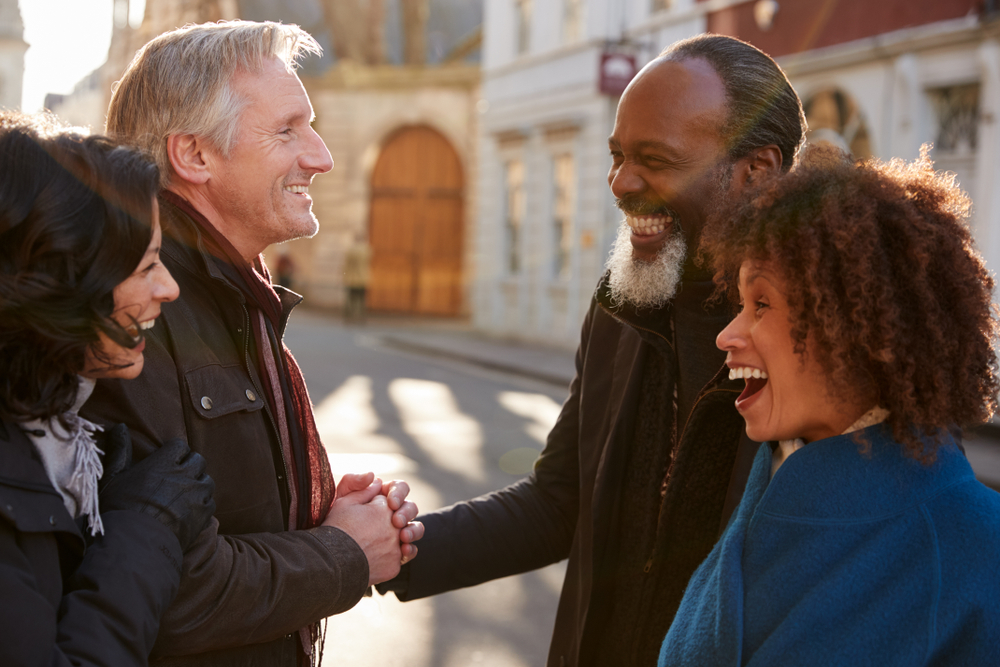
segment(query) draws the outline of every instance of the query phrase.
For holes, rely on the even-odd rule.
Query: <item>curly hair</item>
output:
[[[76,401],[79,372],[83,371],[88,347],[99,361],[113,366],[97,346],[100,332],[121,346],[134,347],[138,342],[110,317],[114,309],[113,289],[135,271],[152,238],[152,200],[158,190],[159,174],[155,164],[138,151],[120,146],[105,138],[62,127],[52,116],[0,112],[0,381],[0,418],[13,421],[62,415]]]
[[[800,164],[727,212],[707,228],[699,251],[711,259],[716,283],[733,300],[737,299],[737,276],[744,260],[764,262],[786,282],[795,353],[806,354],[806,337],[812,335],[814,355],[830,379],[832,396],[869,399],[889,411],[888,426],[913,458],[932,462],[938,440],[945,429],[973,425],[989,419],[997,407],[997,360],[993,347],[998,330],[996,307],[990,302],[994,283],[974,245],[967,223],[971,202],[955,183],[953,174],[935,172],[924,147],[918,160],[851,162],[842,152],[821,147],[806,149]]]

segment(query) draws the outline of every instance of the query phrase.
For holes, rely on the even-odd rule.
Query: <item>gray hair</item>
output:
[[[783,71],[773,59],[752,45],[727,35],[703,34],[671,44],[658,57],[664,60],[679,61],[699,58],[708,62],[720,77],[726,91],[728,112],[722,132],[728,144],[730,159],[736,160],[748,155],[755,149],[769,145],[777,145],[782,152],[782,169],[786,171],[791,167],[805,136],[806,122],[801,103]]]
[[[191,134],[206,138],[228,158],[237,141],[240,116],[248,101],[233,91],[230,82],[237,73],[260,73],[269,59],[278,57],[289,71],[294,71],[298,59],[307,54],[321,55],[322,50],[314,38],[298,26],[271,22],[253,22],[237,20],[186,26],[160,35],[139,50],[113,89],[106,125],[106,132],[119,141],[140,147],[152,156],[160,170],[162,185],[166,185],[173,173],[166,150],[167,138],[172,135]]]

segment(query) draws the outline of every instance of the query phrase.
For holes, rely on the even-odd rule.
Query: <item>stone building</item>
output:
[[[15,110],[21,108],[24,67],[24,58],[28,45],[24,40],[24,27],[17,0],[0,0],[0,108]]]
[[[673,41],[707,31],[732,35],[753,43],[778,59],[805,103],[812,141],[832,141],[862,156],[915,158],[923,142],[934,142],[933,156],[939,167],[954,171],[975,201],[974,231],[989,265],[1000,266],[1000,203],[995,196],[1000,169],[1000,138],[996,123],[1000,98],[1000,22],[995,21],[995,0],[839,0],[821,3],[808,0],[610,0],[487,0],[485,7],[478,208],[475,248],[477,270],[472,295],[474,325],[486,332],[573,345],[620,220],[605,178],[610,164],[606,144],[623,81]]]

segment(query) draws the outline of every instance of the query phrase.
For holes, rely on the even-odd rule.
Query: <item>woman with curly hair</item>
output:
[[[137,151],[60,128],[51,117],[0,113],[0,665],[145,665],[163,612],[178,590],[183,549],[211,519],[213,482],[204,472],[206,462],[182,441],[167,443],[156,453],[131,467],[128,430],[122,424],[107,432],[77,415],[99,377],[136,378],[143,366],[143,331],[154,325],[161,304],[177,297],[177,285],[158,260],[160,236],[155,200],[159,179],[157,167]]]
[[[929,160],[853,163],[831,149],[815,149],[788,175],[767,185],[756,197],[706,231],[702,248],[713,260],[717,281],[739,305],[738,316],[717,336],[732,378],[746,381],[736,403],[750,437],[761,442],[741,505],[712,552],[693,576],[661,651],[659,665],[1000,665],[1000,495],[979,483],[958,445],[962,427],[988,420],[997,406],[996,316],[990,299],[994,283],[974,248],[966,222],[970,202],[946,175],[935,173]]]

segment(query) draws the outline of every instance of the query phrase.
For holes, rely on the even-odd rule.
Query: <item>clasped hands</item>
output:
[[[418,511],[416,504],[406,499],[410,491],[407,482],[395,480],[384,483],[370,472],[363,474],[344,474],[337,486],[336,499],[323,524],[341,529],[357,542],[369,561],[369,585],[383,582],[397,575],[401,566],[416,557],[417,547],[413,544],[424,535],[424,524],[414,521]]]

